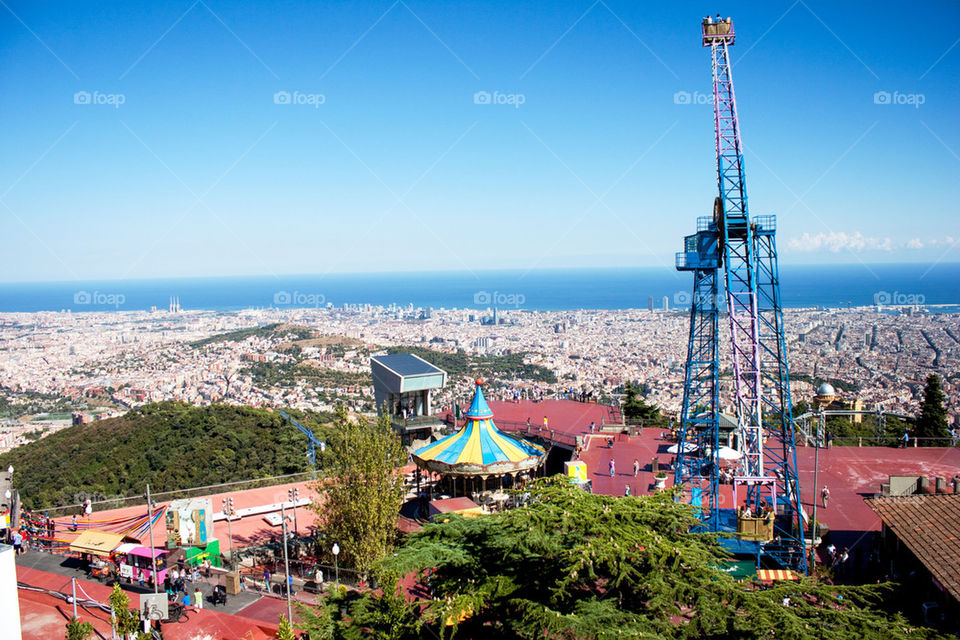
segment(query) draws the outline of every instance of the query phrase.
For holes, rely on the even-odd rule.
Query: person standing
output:
[[[198,585],[194,592],[193,597],[194,605],[199,609],[203,609],[203,595]]]
[[[640,466],[638,459],[635,459],[633,463],[634,477],[638,477]]]
[[[828,501],[830,496],[830,492],[827,486],[824,486],[821,492],[822,501],[824,510],[828,505]]]
[[[21,555],[23,548],[23,538],[22,533],[18,530],[14,530],[12,537],[12,545],[15,552],[15,556]]]
[[[627,484],[626,486],[625,484],[624,496],[627,497],[631,496],[631,489],[629,484]]]
[[[611,458],[609,462],[609,473],[610,477],[614,477],[615,475],[615,461]]]

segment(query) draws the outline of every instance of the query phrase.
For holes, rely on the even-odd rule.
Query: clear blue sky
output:
[[[809,2],[704,3],[570,2],[220,2],[7,2],[0,9],[0,137],[0,281],[441,269],[533,268],[565,266],[668,265],[698,215],[708,215],[716,189],[711,106],[695,102],[710,91],[709,53],[698,43],[701,16],[732,11],[738,36],[733,52],[752,214],[777,213],[782,263],[960,261],[960,152],[960,4],[951,1],[904,4]],[[504,104],[476,104],[476,92],[486,92]],[[284,91],[301,104],[276,104],[275,93]],[[875,93],[883,90],[894,104],[875,104]],[[691,95],[691,104],[676,104],[678,91]]]

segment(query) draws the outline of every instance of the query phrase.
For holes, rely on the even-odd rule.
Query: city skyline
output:
[[[698,21],[718,7],[635,6],[604,2],[563,4],[546,12],[532,5],[443,8],[404,2],[318,8],[301,2],[239,8],[200,1],[175,7],[120,5],[101,11],[63,3],[60,11],[11,2],[3,14],[3,79],[13,90],[1,106],[8,152],[0,162],[4,282],[410,271],[648,266],[672,269],[673,255],[699,215],[708,215],[716,191],[708,57],[698,44]],[[870,13],[818,3],[755,4],[731,9],[738,36],[733,50],[753,214],[777,213],[782,264],[958,262],[956,208],[960,121],[956,114],[959,47],[951,27],[960,12],[956,4],[925,5],[901,14],[896,5],[877,5]],[[895,15],[898,38],[880,37]]]

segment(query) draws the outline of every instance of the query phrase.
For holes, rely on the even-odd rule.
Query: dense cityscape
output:
[[[374,411],[369,370],[369,354],[398,345],[421,346],[446,353],[493,354],[523,353],[524,361],[554,371],[557,382],[516,379],[496,381],[508,387],[560,397],[569,392],[593,391],[595,398],[616,399],[627,380],[645,385],[647,400],[675,418],[680,412],[689,320],[685,311],[640,310],[552,312],[518,310],[498,311],[495,325],[493,310],[352,307],[344,308],[251,310],[238,312],[193,311],[5,314],[0,323],[0,388],[6,396],[6,417],[0,437],[0,451],[27,441],[27,435],[69,424],[74,410],[91,418],[111,417],[148,402],[178,400],[198,405],[220,402],[256,406],[284,406],[330,412],[341,402],[359,411]],[[794,402],[811,399],[820,381],[830,381],[847,401],[861,400],[863,407],[913,415],[918,411],[924,379],[931,373],[941,375],[953,425],[960,410],[960,332],[957,314],[857,308],[824,310],[790,309],[785,313]],[[343,340],[316,340],[297,354],[297,360],[321,370],[348,374],[347,382],[298,380],[282,385],[252,376],[249,368],[255,362],[290,363],[296,359],[283,347],[298,337],[284,332],[197,344],[209,338],[276,323],[307,328],[316,336]],[[470,387],[459,382],[437,397],[441,406],[450,406],[458,393],[462,402]],[[60,400],[61,415],[48,416],[38,396],[54,408]],[[724,385],[720,401],[729,408],[732,384]]]

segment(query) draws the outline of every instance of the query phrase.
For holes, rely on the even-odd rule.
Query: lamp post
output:
[[[231,524],[232,518],[235,512],[234,507],[234,502],[233,497],[227,497],[222,500],[223,512],[226,517],[228,530],[231,569],[234,569],[234,556],[232,532],[232,528]]]
[[[297,511],[298,502],[299,498],[299,489],[295,487],[288,490],[288,496],[289,500],[293,503],[294,525],[294,536],[296,537],[298,534]]]
[[[338,588],[339,586],[339,577],[338,560],[338,556],[340,552],[340,548],[338,544],[334,543],[331,550],[333,554],[334,558],[335,568],[335,578]]]
[[[291,593],[292,580],[291,580],[288,557],[287,546],[287,531],[286,524],[285,503],[281,503],[282,525],[283,545],[283,549],[285,566],[286,594],[288,614],[288,621],[293,624],[292,612]]]
[[[156,565],[156,556],[154,544],[153,529],[153,504],[151,499],[149,483],[146,486],[146,494],[148,509],[148,521],[152,570],[152,581],[154,588],[154,594],[159,593],[159,583]]]
[[[818,433],[815,439],[815,460],[814,479],[813,502],[811,525],[811,572],[815,577],[816,571],[816,541],[819,528],[817,521],[817,497],[819,460],[820,434]]]

